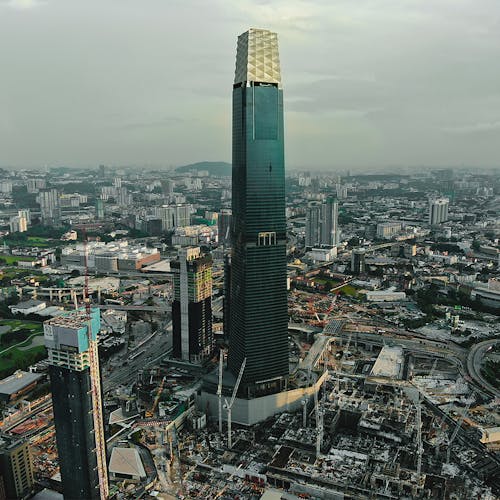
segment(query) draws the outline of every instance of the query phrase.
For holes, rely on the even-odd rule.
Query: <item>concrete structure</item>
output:
[[[114,447],[112,451],[109,466],[110,479],[121,480],[125,479],[137,482],[146,477],[146,473],[138,451],[134,448],[130,448]]]
[[[233,424],[236,423],[247,426],[261,422],[278,413],[295,411],[302,408],[302,401],[311,399],[319,390],[328,374],[323,374],[316,382],[307,387],[303,387],[290,390],[284,390],[276,393],[250,399],[236,398],[233,405],[231,419]],[[198,408],[207,408],[207,403],[211,412],[214,412],[218,404],[218,395],[207,392],[203,390],[197,401]],[[223,411],[223,419],[227,419],[227,415]],[[227,377],[227,371],[223,375]],[[229,382],[229,390],[231,382]]]
[[[307,257],[316,262],[329,262],[333,260],[337,255],[337,247],[329,247],[327,248],[313,248],[307,253]]]
[[[46,308],[46,302],[32,299],[26,301],[17,303],[16,305],[8,306],[12,314],[21,314],[26,315],[36,313]]]
[[[170,263],[174,278],[174,299],[172,303],[173,338],[173,356],[188,362],[200,363],[210,358],[214,348],[214,337],[212,329],[212,259],[210,255],[203,255],[198,247],[190,247],[180,250],[178,259]]]
[[[377,237],[383,239],[389,239],[399,233],[402,229],[402,224],[398,222],[386,222],[377,224],[376,231]]]
[[[383,346],[371,371],[370,375],[376,377],[385,377],[395,379],[401,379],[404,363],[404,356],[402,347],[398,346],[388,346]]]
[[[164,205],[160,207],[155,207],[154,214],[162,220],[162,230],[167,231],[179,227],[188,226],[190,225],[191,215],[194,211],[193,205],[188,204],[178,204],[174,205]]]
[[[387,290],[365,291],[366,301],[378,302],[389,301],[397,301],[406,300],[406,292],[398,292],[393,289],[388,289]]]
[[[447,221],[448,217],[449,198],[439,198],[437,199],[431,199],[429,202],[429,225],[437,225]]]
[[[100,390],[95,395],[91,372],[93,359],[97,359],[97,335],[100,329],[100,315],[98,309],[92,309],[90,322],[84,309],[79,309],[46,321],[44,325],[45,343],[47,347],[56,436],[64,498],[83,498],[91,500],[100,499],[99,464],[97,445],[103,435],[101,406],[101,414],[97,416],[93,398],[100,397]],[[89,352],[94,348],[94,353]]]
[[[232,224],[231,297],[231,326],[228,359],[228,368],[235,378],[238,374],[245,358],[246,366],[239,391],[249,397],[280,391],[285,387],[289,371],[287,329],[288,318],[287,303],[285,189],[283,103],[277,34],[266,30],[251,29],[238,37],[233,98]]]
[[[224,244],[230,244],[230,235],[229,231],[231,226],[232,215],[232,211],[229,209],[222,209],[218,215],[218,239],[219,243]]]
[[[471,298],[479,300],[483,304],[489,307],[496,309],[500,309],[500,289],[498,289],[497,280],[490,280],[488,284],[481,283],[475,286],[471,293]]]
[[[3,434],[0,437],[0,479],[3,479],[3,483],[5,495],[3,498],[13,500],[30,498],[33,492],[34,486],[33,466],[28,441]]]
[[[88,267],[92,270],[104,272],[111,272],[137,270],[141,269],[146,266],[160,261],[159,249],[130,244],[126,240],[122,240],[106,244],[102,242],[90,242],[87,244],[88,258]],[[61,260],[61,264],[70,269],[74,269],[83,270],[85,263],[85,247],[82,243],[75,246],[67,247],[62,248]]]
[[[18,370],[12,375],[0,381],[0,400],[5,402],[15,400],[19,398],[33,389],[34,389],[40,379],[43,378],[43,375],[35,373]]]

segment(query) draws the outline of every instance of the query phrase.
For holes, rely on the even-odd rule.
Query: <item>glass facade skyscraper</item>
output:
[[[238,37],[235,79],[233,89],[232,219],[231,228],[232,247],[230,294],[231,299],[228,368],[236,377],[245,358],[246,366],[240,387],[241,397],[252,397],[284,389],[289,370],[287,330],[286,243],[283,101],[278,49],[277,34],[266,30],[251,29]]]

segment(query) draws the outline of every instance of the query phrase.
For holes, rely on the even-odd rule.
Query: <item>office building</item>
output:
[[[338,220],[338,202],[335,198],[329,197],[321,206],[320,241],[321,245],[330,246],[335,246],[339,243]]]
[[[231,287],[231,325],[228,364],[229,371],[236,377],[245,358],[246,365],[240,387],[240,394],[246,397],[281,391],[285,386],[289,371],[287,292],[284,148],[283,105],[277,34],[266,30],[251,29],[238,37],[235,78],[233,88],[232,228]]]
[[[321,205],[317,202],[311,202],[307,208],[306,213],[305,241],[305,246],[309,248],[316,247],[320,245],[321,237]]]
[[[96,215],[96,219],[101,220],[105,218],[104,201],[101,199],[97,198],[95,204]]]
[[[59,193],[57,189],[52,188],[50,189],[44,189],[39,191],[37,200],[40,205],[41,217],[42,224],[48,226],[59,226],[61,222],[61,214],[59,197]]]
[[[447,198],[440,198],[436,199],[431,199],[429,203],[429,225],[435,225],[440,224],[447,221],[448,217],[449,199]]]
[[[0,498],[5,498],[10,500],[25,499],[32,496],[34,484],[33,467],[31,455],[29,447],[29,441],[3,433],[0,437],[0,476],[3,480],[4,496]]]
[[[212,259],[210,255],[203,255],[198,247],[188,247],[180,250],[178,259],[170,263],[174,278],[174,299],[172,305],[173,339],[173,357],[192,363],[201,363],[210,358],[214,348],[214,338],[212,328]]]
[[[364,273],[366,268],[365,259],[365,249],[353,249],[351,257],[351,274],[358,275]]]
[[[232,211],[229,209],[222,209],[218,215],[218,239],[219,243],[224,244],[230,244],[230,229],[232,217]]]
[[[100,379],[97,352],[97,336],[100,329],[100,313],[98,309],[91,309],[90,320],[85,309],[78,309],[44,322],[44,331],[45,343],[48,353],[49,370],[57,445],[64,498],[79,499],[101,499],[100,490],[108,491],[105,441],[104,437]]]

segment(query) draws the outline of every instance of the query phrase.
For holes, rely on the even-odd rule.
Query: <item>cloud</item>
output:
[[[493,131],[500,130],[500,121],[495,121],[493,122],[484,122],[464,125],[460,126],[456,126],[446,127],[441,130],[447,134],[460,135],[465,135],[474,134]]]
[[[0,0],[0,4],[13,9],[20,10],[26,10],[38,7],[45,4],[47,1],[39,0]]]

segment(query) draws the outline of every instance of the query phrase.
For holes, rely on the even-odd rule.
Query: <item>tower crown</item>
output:
[[[281,77],[277,33],[267,30],[252,28],[238,37],[236,63],[234,85],[249,83],[249,82],[260,83],[274,84],[281,87]]]

